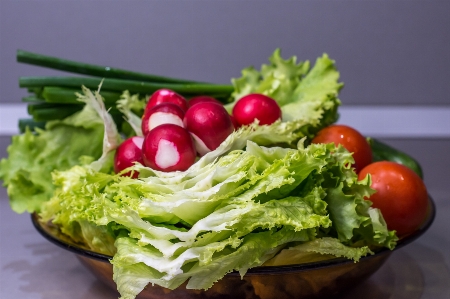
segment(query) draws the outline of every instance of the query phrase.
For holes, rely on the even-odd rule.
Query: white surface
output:
[[[20,118],[28,118],[30,117],[27,112],[27,104],[0,104],[0,135],[13,135],[19,133],[18,126],[18,122]]]
[[[338,123],[347,124],[357,129],[366,136],[379,137],[422,137],[445,138],[450,137],[450,106],[436,107],[432,106],[342,106],[339,111],[341,116]]]
[[[446,138],[450,138],[450,106],[444,106],[440,107],[432,106],[343,106],[339,108],[340,118],[339,123],[345,124],[356,128],[366,136],[381,137]],[[30,118],[27,114],[26,104],[0,104],[0,135],[12,135],[18,133],[17,123],[20,118]]]

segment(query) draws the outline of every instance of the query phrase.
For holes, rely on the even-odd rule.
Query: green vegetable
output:
[[[67,104],[59,105],[44,103],[36,104],[28,105],[28,114],[33,116],[33,119],[38,122],[53,120],[58,119],[63,119],[69,116],[82,109],[83,109],[83,106],[79,104]]]
[[[45,101],[45,100],[36,96],[27,96],[22,98],[22,102],[29,103],[44,103]]]
[[[325,258],[345,257],[357,261],[363,256],[368,254],[372,254],[371,250],[367,247],[362,247],[350,248],[341,243],[338,239],[327,237],[319,238],[312,241],[302,243],[298,245],[284,249],[273,258],[264,264],[264,266],[271,266],[288,265],[312,262],[316,260],[322,260]]]
[[[369,143],[371,147],[373,155],[373,161],[390,161],[399,163],[404,165],[408,167],[414,171],[418,175],[423,179],[423,172],[419,162],[412,157],[405,153],[388,145],[388,144],[382,142],[374,138],[369,138]]]
[[[266,148],[248,142],[245,151],[232,151],[214,162],[179,173],[161,173],[136,165],[143,176],[138,180],[95,172],[88,167],[77,166],[71,170],[55,173],[55,181],[60,187],[55,196],[46,204],[42,215],[60,226],[76,240],[85,234],[78,223],[88,221],[104,229],[113,225],[120,230],[111,230],[117,251],[112,261],[114,268],[114,277],[123,298],[134,298],[147,283],[155,283],[173,290],[189,278],[187,288],[206,289],[229,271],[238,270],[243,275],[249,268],[260,265],[271,258],[286,245],[314,240],[327,232],[345,231],[348,224],[332,220],[339,217],[338,206],[344,209],[347,222],[355,226],[334,251],[330,247],[328,253],[341,255],[345,247],[345,256],[357,259],[371,252],[368,247],[351,248],[351,244],[379,245],[394,246],[397,237],[384,226],[379,227],[370,215],[375,209],[370,208],[370,203],[363,200],[364,194],[370,194],[369,181],[357,182],[357,176],[347,165],[352,159],[351,155],[341,147],[337,149],[332,145],[314,145],[300,149]],[[327,194],[341,194],[331,202]],[[93,247],[96,252],[105,247]],[[94,244],[89,239],[86,244]]]
[[[347,257],[356,261],[381,246],[393,248],[398,240],[394,232],[388,230],[381,214],[365,198],[372,193],[369,178],[360,182],[350,165],[354,162],[351,153],[332,144],[313,144],[306,147],[304,141],[318,130],[336,120],[339,101],[337,94],[342,86],[334,62],[325,55],[318,59],[311,70],[308,62],[297,63],[295,57],[283,61],[278,50],[270,57],[270,65],[263,66],[260,72],[250,68],[244,70],[242,78],[234,80],[233,102],[226,106],[231,110],[238,97],[256,91],[272,96],[280,103],[286,117],[270,125],[259,126],[256,122],[235,131],[215,150],[205,155],[186,171],[165,173],[137,164],[128,169],[140,172],[139,180],[114,174],[111,164],[115,149],[121,141],[121,127],[114,115],[108,113],[99,93],[84,88],[77,98],[86,104],[82,110],[61,121],[49,121],[44,131],[37,128],[35,134],[27,130],[25,134],[15,137],[9,149],[9,157],[0,162],[0,177],[8,187],[12,207],[16,212],[38,211],[45,221],[50,220],[75,241],[85,243],[92,251],[113,255],[114,279],[123,299],[134,298],[149,282],[173,289],[187,281],[187,288],[206,289],[230,271],[237,270],[243,276],[249,268],[275,262],[282,249],[298,252],[297,257],[312,253]],[[147,93],[141,88],[156,88],[157,84],[106,78],[101,90],[117,92],[126,86],[133,87],[121,95],[116,111],[123,113],[130,129],[139,135],[140,123],[139,115],[145,102],[138,94]],[[52,88],[90,86],[100,84],[99,78],[71,78],[21,78],[22,87],[37,88],[35,92],[45,96]],[[233,90],[228,86],[197,84],[175,84],[181,93],[201,93],[230,94]],[[69,105],[43,103],[32,107],[31,112]]]
[[[78,62],[39,54],[21,50],[18,50],[16,54],[16,58],[18,62],[41,66],[64,71],[104,78],[110,78],[134,80],[150,82],[173,83],[179,83],[183,84],[188,83],[195,83],[195,81],[185,80],[159,76],[129,71],[121,69]]]
[[[45,130],[35,127],[36,134],[27,129],[23,135],[12,136],[12,142],[8,149],[8,158],[0,160],[0,177],[7,189],[12,209],[18,213],[39,211],[43,203],[52,197],[55,187],[52,183],[52,171],[56,169],[61,170],[68,169],[81,163],[80,159],[84,160],[97,158],[102,152],[103,122],[91,108],[86,106],[83,110],[63,120],[47,122]]]
[[[252,67],[247,68],[242,71],[242,77],[237,79],[232,80],[235,89],[232,95],[234,101],[225,106],[230,113],[237,101],[243,96],[252,93],[262,93],[276,100],[281,108],[283,121],[289,121],[301,119],[310,125],[302,127],[302,133],[307,136],[313,137],[316,132],[322,128],[335,122],[338,118],[337,109],[340,104],[337,94],[344,84],[338,82],[339,78],[339,73],[336,68],[333,61],[325,54],[317,60],[314,66],[310,70],[310,62],[298,62],[295,56],[287,60],[283,60],[280,55],[280,51],[278,48],[269,59],[271,64],[262,66],[259,72]]]
[[[51,86],[56,87],[61,87],[78,88],[83,85],[91,89],[96,89],[102,81],[102,90],[120,92],[127,90],[133,93],[152,93],[157,90],[163,88],[167,88],[185,95],[205,94],[216,93],[230,93],[233,91],[233,87],[228,85],[217,85],[194,83],[179,84],[165,83],[153,83],[141,81],[107,78],[106,79],[86,77],[21,77],[19,80],[19,87],[31,88]]]
[[[18,124],[20,132],[21,133],[25,133],[27,127],[28,127],[30,131],[34,131],[36,127],[37,128],[44,129],[45,127],[46,122],[37,122],[32,119],[19,119],[19,124]]]
[[[41,94],[42,98],[48,103],[67,104],[80,104],[76,95],[76,93],[81,93],[81,88],[77,89],[54,87],[45,86]],[[102,96],[104,100],[107,107],[113,107],[120,96],[120,92],[114,92],[102,91]]]

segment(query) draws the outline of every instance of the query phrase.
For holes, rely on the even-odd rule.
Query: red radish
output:
[[[142,122],[142,131],[144,136],[151,130],[160,125],[169,123],[184,127],[183,122],[184,115],[184,111],[177,105],[172,103],[162,103],[151,108],[143,115]]]
[[[235,130],[237,130],[240,126],[238,122],[236,120],[231,114],[230,117],[230,118],[233,124]]]
[[[216,99],[212,97],[208,96],[199,96],[191,98],[188,102],[189,107],[191,107],[196,104],[204,102],[213,102],[222,105],[222,103]]]
[[[192,135],[194,139],[197,152],[201,155],[203,155],[210,151],[214,150],[234,131],[234,127],[229,115],[223,106],[212,102],[202,102],[191,107],[186,113],[184,120],[185,127]]]
[[[236,120],[240,125],[248,125],[252,123],[258,118],[260,125],[268,125],[273,123],[277,120],[281,118],[281,110],[277,102],[273,99],[269,97],[262,94],[250,94],[245,96],[238,100],[233,109],[232,113]]]
[[[136,136],[127,139],[117,148],[114,159],[114,172],[118,173],[125,169],[134,165],[134,162],[138,162],[144,164],[142,156],[142,147],[144,139],[145,138]],[[137,178],[140,174],[134,170],[133,176],[131,171],[122,175],[125,176],[132,176],[132,178]]]
[[[186,111],[189,107],[187,101],[184,97],[177,93],[171,90],[167,89],[161,89],[156,91],[150,96],[150,97],[145,109],[145,113],[144,114],[150,109],[155,106],[162,103],[168,103],[166,102],[172,103],[177,105],[184,111]]]
[[[195,162],[196,156],[196,152],[192,138],[187,130],[179,126],[172,124],[164,124],[155,128],[148,133],[144,139],[143,148],[142,148],[144,164],[154,169],[167,172],[172,171],[183,171],[187,169]]]

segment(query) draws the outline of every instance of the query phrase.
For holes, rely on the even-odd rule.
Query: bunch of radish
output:
[[[251,94],[243,97],[236,103],[230,116],[221,103],[213,97],[205,96],[200,96],[187,100],[176,92],[166,89],[160,89],[150,96],[142,118],[142,130],[144,137],[132,137],[124,141],[119,147],[116,152],[114,164],[116,174],[137,162],[156,170],[168,172],[173,171],[183,171],[187,169],[194,163],[197,156],[202,156],[218,147],[233,131],[241,126],[251,124],[257,119],[260,125],[269,125],[281,118],[281,111],[276,101],[271,98],[261,94]],[[123,175],[136,177],[140,174],[128,172]]]

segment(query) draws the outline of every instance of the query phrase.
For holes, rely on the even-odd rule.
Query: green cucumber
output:
[[[390,161],[398,163],[406,166],[413,170],[417,174],[423,179],[423,173],[422,168],[418,161],[412,157],[405,153],[399,150],[394,148],[389,145],[378,140],[374,138],[368,138],[368,141],[371,147],[373,156],[373,162],[382,161]]]

